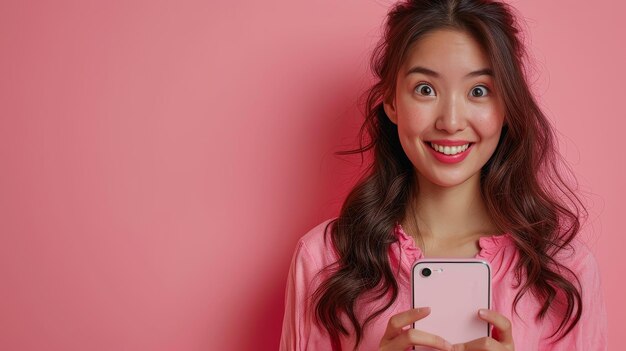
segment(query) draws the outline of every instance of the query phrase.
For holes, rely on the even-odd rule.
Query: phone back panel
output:
[[[413,292],[413,307],[431,307],[431,314],[421,320],[414,323],[414,328],[441,336],[453,344],[464,342],[490,335],[489,324],[478,317],[478,310],[482,308],[490,308],[491,300],[491,269],[487,262],[476,259],[422,259],[415,263],[412,270]],[[425,347],[416,347],[415,350],[432,350]],[[424,269],[430,269],[430,275],[426,276]]]

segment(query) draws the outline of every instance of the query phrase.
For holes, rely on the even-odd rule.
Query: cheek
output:
[[[420,135],[428,126],[429,121],[429,117],[431,113],[428,108],[424,108],[414,105],[413,105],[408,108],[405,106],[399,107],[398,112],[399,128],[403,134],[413,136]]]
[[[416,116],[412,116],[414,117],[408,118],[406,119],[403,124],[401,129],[403,134],[413,137],[421,134],[422,129],[423,131],[423,126],[420,122],[420,118]]]
[[[489,112],[481,114],[476,118],[477,131],[483,138],[498,137],[502,129],[504,119],[502,114],[499,112],[489,111]]]

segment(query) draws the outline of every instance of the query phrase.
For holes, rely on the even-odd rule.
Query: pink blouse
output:
[[[492,308],[504,315],[512,322],[513,339],[517,351],[536,350],[585,350],[607,350],[607,335],[606,314],[597,262],[589,250],[578,238],[573,241],[574,252],[563,253],[559,260],[577,274],[582,286],[582,299],[583,309],[581,319],[572,331],[559,342],[551,344],[548,338],[561,320],[550,313],[541,322],[534,319],[541,305],[530,293],[525,294],[517,305],[517,315],[512,309],[514,299],[519,288],[515,288],[514,266],[520,256],[509,234],[481,237],[479,241],[480,252],[475,257],[487,260],[492,268]],[[330,218],[311,230],[300,238],[292,258],[285,291],[285,307],[280,346],[280,350],[315,351],[332,350],[329,337],[324,328],[314,322],[314,311],[308,300],[327,274],[316,275],[323,267],[336,261],[336,256],[330,242],[330,233],[324,241],[324,229]],[[411,309],[410,269],[415,260],[424,257],[421,251],[415,244],[413,238],[404,232],[399,223],[393,229],[399,240],[389,247],[389,258],[394,272],[400,272],[396,277],[399,289],[398,297],[392,306],[370,322],[363,331],[363,338],[357,350],[362,351],[372,351],[377,350],[390,316]],[[373,311],[383,305],[384,301],[367,301],[366,293],[357,300],[355,312],[361,322]],[[356,340],[352,333],[347,337],[342,337],[341,342],[343,351],[353,351]],[[351,330],[351,325],[345,315],[341,317],[345,327]]]

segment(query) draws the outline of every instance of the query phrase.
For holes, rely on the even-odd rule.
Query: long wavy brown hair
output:
[[[397,75],[411,45],[428,32],[444,28],[464,31],[477,40],[490,59],[497,90],[502,96],[505,104],[505,120],[498,146],[490,159],[481,170],[481,195],[498,229],[511,234],[520,253],[520,258],[515,268],[517,283],[521,288],[514,301],[514,310],[523,294],[532,293],[543,303],[535,318],[542,319],[556,306],[562,306],[562,320],[552,335],[557,340],[568,334],[580,319],[582,308],[580,285],[574,273],[554,259],[556,253],[567,248],[580,229],[580,220],[588,214],[564,175],[575,181],[572,173],[556,149],[554,129],[536,103],[528,84],[527,54],[522,41],[520,28],[512,7],[505,3],[485,0],[413,0],[397,3],[388,13],[384,34],[371,56],[371,68],[376,78],[375,84],[363,95],[365,120],[359,132],[359,149],[335,152],[340,155],[373,153],[373,160],[347,197],[337,218],[330,222],[325,229],[338,255],[338,261],[327,267],[331,274],[313,294],[316,321],[328,331],[334,350],[341,350],[340,335],[350,333],[339,317],[343,313],[351,320],[357,346],[361,343],[364,326],[391,306],[398,296],[398,286],[389,263],[388,248],[398,240],[393,231],[394,223],[403,221],[412,198],[418,192],[414,168],[401,147],[396,126],[384,112],[383,101],[394,96]],[[356,299],[366,292],[373,292],[376,299],[388,298],[389,301],[362,321],[355,314]]]

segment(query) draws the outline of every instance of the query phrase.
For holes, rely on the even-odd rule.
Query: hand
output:
[[[404,330],[402,328],[418,320],[422,319],[430,314],[430,307],[424,307],[409,310],[390,317],[386,331],[381,340],[379,347],[379,351],[403,351],[412,346],[427,346],[439,350],[452,351],[452,345],[441,337],[412,328]]]
[[[490,323],[494,326],[494,337],[485,337],[473,340],[466,343],[454,345],[453,351],[514,351],[514,347],[511,322],[503,315],[493,310],[481,309],[479,312],[479,317],[484,320]]]

